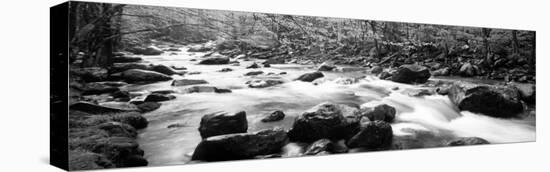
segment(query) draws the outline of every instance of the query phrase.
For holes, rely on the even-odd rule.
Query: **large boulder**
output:
[[[270,122],[279,121],[283,119],[284,119],[285,115],[284,112],[280,111],[281,110],[277,110],[275,111],[274,111],[265,117],[261,119],[261,122]]]
[[[506,118],[510,117],[514,117],[523,111],[524,107],[522,102],[520,99],[520,94],[515,88],[508,86],[500,86],[480,84],[476,84],[464,82],[457,82],[451,86],[448,95],[452,102],[461,110],[484,114],[489,116]]]
[[[218,112],[205,115],[201,118],[200,127],[198,129],[202,138],[205,138],[213,136],[220,135],[236,133],[244,133],[247,131],[248,127],[246,116],[246,113],[243,111],[232,114],[225,112]]]
[[[150,70],[153,71],[157,72],[167,75],[181,74],[175,70],[171,67],[165,66],[167,65],[157,64],[159,65],[154,65],[150,67]]]
[[[147,102],[155,102],[166,101],[171,100],[176,98],[175,96],[171,95],[155,93],[151,93],[153,94],[150,94],[146,97],[144,101]]]
[[[476,145],[489,144],[491,143],[486,140],[478,137],[463,137],[459,138],[452,140],[447,143],[447,146],[457,146],[472,145]]]
[[[418,65],[410,64],[412,65],[403,65],[398,68],[392,75],[392,81],[401,83],[405,83],[409,84],[414,83],[425,83],[429,79],[431,75],[429,69],[426,67]]]
[[[200,79],[177,79],[179,80],[174,80],[171,84],[171,86],[184,86],[193,85],[204,84],[208,84],[208,82],[204,80]]]
[[[96,67],[90,67],[86,68],[75,68],[70,70],[70,71],[72,75],[80,77],[82,80],[88,82],[101,81],[105,80],[108,76],[108,70],[104,68]]]
[[[124,71],[120,75],[120,77],[124,80],[128,82],[139,82],[141,81],[148,82],[165,81],[173,79],[171,77],[164,74],[152,71],[137,69],[132,69]]]
[[[355,116],[357,109],[346,105],[326,102],[318,105],[308,110],[296,118],[291,129],[288,134],[291,141],[310,142],[325,138],[334,140],[345,139],[358,130],[359,122]]]
[[[215,57],[211,57],[203,60],[199,62],[199,64],[208,65],[216,65],[225,64],[229,64],[230,58],[222,56],[217,56]]]
[[[222,135],[207,138],[201,141],[193,153],[192,160],[213,161],[238,160],[241,159],[250,159],[260,155],[267,155],[280,152],[282,147],[288,143],[287,133],[282,128],[276,128],[272,129],[267,129],[252,133],[245,133]]]
[[[386,104],[382,104],[376,106],[372,108],[361,108],[359,112],[360,116],[368,118],[370,121],[383,120],[381,121],[391,122],[394,120],[396,112],[395,108]]]
[[[277,85],[282,84],[285,82],[281,80],[266,79],[264,80],[259,79],[255,80],[247,81],[246,84],[251,88],[264,88],[273,86]]]
[[[113,65],[109,68],[109,72],[112,73],[117,73],[125,71],[130,69],[134,69],[149,70],[150,66],[145,64],[139,63],[113,63]]]
[[[371,121],[361,124],[360,131],[354,136],[348,140],[347,145],[350,148],[356,148],[379,149],[386,149],[390,147],[392,142],[393,134],[391,125],[383,121],[378,121],[370,122]]]
[[[88,102],[81,101],[73,104],[69,106],[69,109],[84,112],[91,114],[106,114],[111,113],[130,112],[126,109],[121,109],[110,107],[103,106],[96,104]]]
[[[324,77],[323,73],[321,72],[313,72],[311,73],[306,73],[297,78],[296,80],[304,81],[305,82],[311,82],[319,78]]]
[[[331,71],[335,69],[336,67],[333,63],[329,62],[325,62],[320,65],[319,66],[317,70],[320,71]]]
[[[508,84],[516,88],[519,92],[522,100],[527,103],[531,104],[535,104],[536,100],[536,86],[535,84],[521,83],[512,82],[512,83]]]

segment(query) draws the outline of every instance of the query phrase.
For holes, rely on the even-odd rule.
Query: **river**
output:
[[[449,140],[458,137],[481,137],[492,143],[505,143],[535,141],[536,132],[534,118],[519,119],[501,119],[468,112],[459,112],[446,96],[436,95],[420,97],[413,97],[403,93],[408,90],[418,89],[418,86],[402,84],[384,80],[371,76],[367,76],[353,84],[345,85],[337,81],[347,77],[357,77],[367,75],[353,68],[345,72],[323,72],[325,77],[314,81],[318,84],[293,80],[302,74],[316,70],[315,66],[291,64],[272,65],[268,68],[246,69],[253,61],[240,61],[241,66],[221,65],[196,65],[205,53],[193,53],[187,52],[184,46],[181,51],[171,55],[167,53],[159,56],[147,56],[143,57],[146,63],[183,66],[190,72],[197,71],[201,74],[179,76],[174,74],[173,78],[203,79],[213,86],[232,89],[232,93],[221,94],[213,93],[196,93],[188,94],[180,93],[185,87],[170,87],[171,81],[142,85],[128,85],[127,90],[134,92],[145,92],[170,89],[175,91],[176,99],[163,102],[161,108],[143,115],[150,121],[148,127],[140,131],[138,138],[139,145],[145,152],[145,157],[151,166],[174,164],[184,164],[190,161],[190,157],[194,149],[201,139],[198,130],[200,119],[205,114],[220,111],[246,111],[249,127],[248,132],[276,126],[290,128],[295,117],[313,106],[326,101],[348,104],[367,106],[372,103],[386,103],[395,107],[397,111],[396,120],[391,124],[394,132],[394,143],[399,144],[401,149],[406,149],[441,146]],[[258,78],[269,78],[286,80],[284,84],[266,88],[248,88],[245,82]],[[282,110],[286,115],[285,120],[269,123],[260,122],[263,116],[275,110]],[[289,144],[284,150],[284,156],[294,156],[299,153],[300,147],[294,144]],[[243,76],[246,72],[262,70],[264,75],[254,76]],[[223,68],[233,68],[232,72],[217,72]],[[167,128],[170,124],[179,124],[181,127]],[[288,72],[280,76],[280,72]],[[266,75],[271,72],[275,75]]]

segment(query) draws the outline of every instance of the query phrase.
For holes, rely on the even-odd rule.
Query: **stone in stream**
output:
[[[480,84],[476,84],[465,82],[455,82],[450,89],[448,95],[451,100],[460,110],[473,112],[474,113],[482,113],[482,114],[494,117],[500,117],[504,118],[515,117],[525,109],[520,98],[519,92],[514,88],[510,86],[501,86]]]
[[[110,108],[119,109],[125,111],[139,111],[139,109],[133,104],[126,102],[119,102],[112,101],[108,102],[103,102],[98,104],[101,106]]]
[[[129,51],[135,54],[150,55],[159,55],[163,53],[163,51],[159,48],[155,46],[149,46],[145,48],[141,47],[135,47],[128,50]]]
[[[304,155],[322,155],[327,153],[325,152],[330,152],[333,148],[333,144],[331,140],[327,139],[321,139],[314,142],[306,148],[306,150],[304,153]]]
[[[195,150],[192,156],[191,160],[214,161],[222,161],[231,160],[250,159],[262,155],[268,155],[280,152],[282,147],[288,143],[287,133],[281,128],[274,128],[272,129],[266,129],[251,133],[244,133],[221,135],[207,138],[201,141]]]
[[[143,150],[139,148],[138,144],[133,138],[123,137],[109,137],[107,138],[98,139],[88,143],[92,148],[92,152],[103,154],[108,159],[117,167],[130,167],[145,166],[149,163],[143,157]]]
[[[319,66],[317,70],[320,71],[331,71],[335,69],[337,67],[331,62],[325,62],[320,65]]]
[[[285,82],[281,80],[266,79],[264,80],[260,79],[256,79],[256,80],[247,81],[246,84],[251,88],[264,88],[273,86],[277,85],[282,84]]]
[[[429,79],[431,75],[428,68],[423,66],[417,65],[411,64],[413,65],[403,65],[398,68],[392,75],[391,77],[393,82],[405,83],[409,84],[416,83],[425,83]]]
[[[219,88],[213,86],[199,85],[197,86],[192,86],[188,88],[185,89],[185,92],[188,93],[202,93],[206,92],[223,93],[229,93],[233,92],[229,89]]]
[[[508,84],[514,87],[518,90],[522,100],[527,103],[531,104],[535,104],[536,100],[536,85],[534,84],[520,83],[514,82],[512,82]]]
[[[173,79],[171,77],[164,74],[152,71],[137,69],[131,69],[125,71],[120,74],[120,77],[124,80],[128,82],[138,82],[143,81],[148,82],[165,81]]]
[[[176,66],[172,65],[171,68],[175,70],[187,70],[187,68],[183,66]]]
[[[130,112],[126,109],[121,109],[103,106],[96,104],[88,102],[80,101],[69,106],[69,109],[74,110],[76,110],[92,114],[104,114],[111,113]]]
[[[140,57],[134,56],[130,56],[124,55],[126,56],[116,56],[112,57],[112,62],[115,63],[129,63],[142,61],[142,58]]]
[[[124,90],[119,90],[121,91],[117,91],[110,94],[114,99],[115,101],[119,101],[126,102],[131,100],[131,97],[129,92]]]
[[[266,67],[270,67],[272,66],[268,63],[266,63],[265,62],[264,67],[268,68]]]
[[[348,140],[347,145],[350,148],[357,148],[362,147],[360,148],[375,149],[386,149],[390,147],[392,142],[393,134],[392,128],[390,124],[386,122],[382,121],[371,121],[361,124],[360,131],[354,136]]]
[[[171,100],[176,98],[175,96],[171,95],[160,94],[156,93],[153,93],[149,95],[145,98],[145,100],[143,101],[148,102],[153,102],[166,101]]]
[[[212,48],[211,47],[201,46],[195,46],[190,48],[186,51],[191,52],[206,52],[212,50]]]
[[[261,118],[261,122],[270,122],[279,121],[283,119],[284,119],[285,115],[282,111],[278,110],[274,111],[262,119]]]
[[[252,76],[259,75],[265,73],[262,71],[251,71],[246,73],[245,72],[244,76]]]
[[[396,110],[395,108],[386,104],[380,104],[382,105],[378,105],[373,108],[361,108],[359,112],[359,116],[366,117],[371,121],[381,120],[384,121],[389,122],[393,122],[394,118],[395,118]]]
[[[87,68],[71,68],[70,71],[71,76],[76,76],[80,78],[84,81],[88,82],[103,81],[108,78],[108,70],[104,68],[96,67],[89,67]]]
[[[264,65],[269,64],[285,64],[285,61],[284,57],[280,56],[276,57],[274,57],[270,58],[263,62]]]
[[[138,133],[136,129],[130,125],[124,123],[118,122],[105,122],[95,126],[96,128],[107,132],[108,135],[112,137],[123,137],[136,138]]]
[[[447,146],[458,146],[471,145],[475,145],[490,144],[487,140],[477,137],[461,137],[463,138],[459,138],[449,141],[447,144]]]
[[[313,72],[311,73],[306,73],[297,78],[296,80],[304,81],[305,82],[311,82],[319,78],[324,77],[323,73],[321,72]]]
[[[218,112],[204,115],[201,119],[200,123],[200,127],[198,129],[202,138],[205,138],[213,136],[220,135],[236,133],[244,133],[247,131],[248,127],[246,116],[246,112],[242,111],[236,113],[222,112]]]
[[[222,56],[217,56],[215,57],[210,57],[199,62],[199,64],[208,65],[216,65],[225,64],[229,64],[230,59],[228,57]]]
[[[450,68],[448,67],[444,67],[446,68],[442,68],[434,71],[432,73],[433,76],[446,76],[450,75]]]
[[[140,111],[140,112],[144,113],[152,111],[157,109],[160,108],[161,104],[157,102],[144,102],[139,104],[138,103],[137,107]]]
[[[254,61],[254,63],[246,67],[246,69],[251,69],[260,68],[260,66],[256,63]]]
[[[378,74],[382,72],[383,72],[383,68],[379,66],[375,66],[371,68],[370,71],[371,74]]]
[[[173,80],[173,83],[172,81],[171,86],[183,86],[194,85],[203,84],[207,84],[209,83],[205,80],[199,79],[180,79],[176,80]]]
[[[479,72],[479,68],[477,66],[470,64],[472,63],[466,62],[468,63],[464,63],[460,68],[458,74],[460,74],[462,76],[469,77],[477,75]]]
[[[230,68],[229,68],[224,68],[218,71],[219,72],[229,72],[234,70]]]
[[[151,91],[151,93],[164,94],[169,94],[176,93],[176,91],[169,89],[165,90],[159,90]]]
[[[176,71],[172,68],[165,65],[159,64],[157,65],[152,65],[150,68],[151,71],[153,71],[161,73],[167,75],[182,74]]]
[[[151,67],[150,66],[145,64],[139,63],[113,63],[113,64],[109,69],[109,73],[117,73],[125,71],[131,69],[136,69],[147,70]]]
[[[326,102],[315,106],[302,114],[296,118],[291,129],[288,134],[291,141],[310,142],[325,138],[334,140],[345,139],[354,135],[359,129],[359,121],[355,115],[359,109],[345,105]]]
[[[111,93],[116,92],[121,90],[118,87],[107,84],[109,83],[101,82],[92,82],[90,83],[83,84],[83,86],[79,88],[82,92],[82,95],[84,95],[101,94],[106,93]]]
[[[111,161],[107,159],[104,155],[96,153],[84,151],[75,150],[71,150],[68,157],[69,163],[68,162],[69,167],[68,167],[70,171],[75,170],[92,170],[109,168],[113,168],[114,166]]]

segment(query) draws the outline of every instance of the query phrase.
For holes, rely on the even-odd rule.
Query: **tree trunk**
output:
[[[376,35],[376,22],[374,21],[370,21],[371,28],[373,32],[373,36],[375,47],[376,52],[375,57],[379,57],[380,56],[380,52],[378,42]]]
[[[512,30],[512,41],[513,53],[517,54],[518,52],[519,54],[519,45],[517,37],[517,30]]]

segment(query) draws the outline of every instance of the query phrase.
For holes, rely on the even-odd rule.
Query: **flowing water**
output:
[[[201,139],[198,130],[200,119],[204,114],[220,111],[246,111],[249,127],[248,131],[255,131],[276,126],[290,128],[295,117],[313,106],[326,101],[345,104],[366,106],[382,102],[395,107],[397,111],[396,120],[391,124],[394,132],[394,143],[403,149],[441,146],[452,138],[473,136],[483,138],[492,143],[502,143],[535,141],[535,124],[534,119],[500,119],[467,112],[459,112],[447,97],[438,95],[419,97],[408,96],[404,91],[418,89],[417,86],[395,83],[370,76],[364,77],[354,84],[344,85],[339,82],[342,78],[366,76],[361,71],[354,68],[348,68],[347,72],[324,72],[325,77],[317,80],[315,84],[293,80],[302,74],[315,71],[314,66],[290,64],[274,65],[270,68],[246,69],[254,61],[241,61],[241,66],[221,65],[196,65],[205,53],[189,53],[182,47],[183,51],[173,55],[147,56],[143,59],[148,63],[181,66],[186,67],[189,72],[201,72],[200,74],[179,76],[174,74],[173,78],[203,79],[213,86],[232,89],[232,93],[219,94],[215,93],[196,93],[188,94],[178,93],[187,87],[174,87],[170,86],[171,81],[142,85],[132,85],[127,88],[134,92],[145,92],[170,89],[175,91],[176,99],[163,102],[161,108],[143,115],[149,120],[149,127],[140,131],[138,141],[150,165],[184,164],[188,162],[194,149]],[[251,79],[268,78],[286,80],[284,84],[266,88],[248,88],[245,83]],[[285,120],[269,123],[260,122],[261,118],[274,110],[283,110],[286,115]],[[297,156],[302,149],[298,144],[292,143],[285,147],[283,156]],[[263,70],[264,75],[254,76],[244,76],[245,72]],[[233,68],[232,72],[217,72],[223,68]],[[179,127],[167,128],[173,124],[178,124]],[[277,75],[283,71],[289,73],[284,75]],[[272,72],[276,75],[265,75]],[[400,89],[394,90],[395,86]]]

